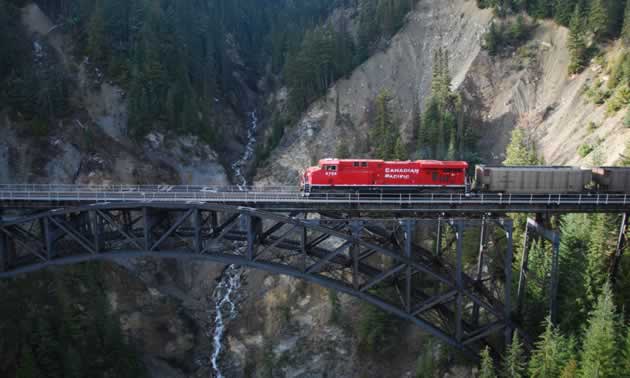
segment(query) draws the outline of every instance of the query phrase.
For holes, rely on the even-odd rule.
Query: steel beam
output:
[[[161,236],[150,248],[151,251],[157,250],[158,247],[174,232],[190,217],[194,210],[195,209],[189,209],[174,222],[168,230],[161,235]]]
[[[403,221],[405,230],[405,241],[404,254],[407,259],[411,259],[415,226],[415,221],[411,219],[407,219]],[[405,296],[404,298],[405,308],[407,312],[411,312],[412,305],[411,301],[412,281],[412,267],[407,263],[405,274],[405,288],[404,292]]]
[[[458,342],[461,342],[463,338],[463,328],[462,323],[464,307],[463,306],[463,293],[464,291],[462,275],[463,269],[463,240],[464,226],[461,221],[457,221],[451,224],[454,228],[456,235],[456,264],[455,285],[457,290],[456,301],[456,310],[455,314],[456,318],[455,323],[456,331],[456,335],[455,337]]]
[[[511,344],[513,328],[512,323],[512,307],[511,296],[512,286],[513,242],[513,224],[511,220],[503,221],[503,227],[506,234],[507,244],[504,259],[504,304],[503,302],[504,310],[504,318],[506,326],[505,331],[505,345],[506,347]]]
[[[531,242],[530,235],[530,227],[528,222],[525,229],[523,248],[520,267],[517,294],[516,312],[519,316],[523,314],[522,313],[524,302],[526,288],[527,282],[528,264],[530,247]]]
[[[557,324],[558,317],[557,300],[558,291],[559,275],[559,259],[560,239],[558,234],[554,232],[554,238],[551,240],[552,244],[552,255],[551,274],[550,295],[549,302],[550,316],[552,323]]]
[[[628,213],[623,213],[622,219],[618,236],[616,247],[615,254],[612,260],[610,270],[610,280],[612,285],[616,284],[617,275],[621,258],[625,249],[627,228],[628,228]]]
[[[191,217],[191,221],[193,229],[193,250],[195,254],[200,254],[203,249],[202,230],[202,214],[199,208],[194,208]]]
[[[4,233],[0,233],[0,272],[8,272],[11,267],[10,255],[9,246],[9,240],[8,236]]]
[[[483,283],[481,282],[484,264],[485,243],[486,229],[486,219],[484,215],[481,220],[480,238],[479,245],[479,251],[477,261],[477,268],[475,282],[476,285],[482,285]],[[479,321],[479,306],[475,303],[473,306],[473,312],[472,316],[473,320],[473,325],[478,327]]]
[[[359,275],[359,267],[361,251],[361,247],[358,243],[361,237],[361,234],[363,230],[363,222],[359,221],[353,221],[350,225],[351,229],[351,233],[354,241],[350,247],[350,254],[352,261],[352,281],[354,289],[358,290],[361,285]]]
[[[103,211],[96,209],[96,216],[102,218],[110,226],[117,232],[121,234],[125,239],[128,242],[132,244],[139,250],[143,249],[142,245],[137,241],[135,237],[130,234],[131,230],[127,227],[123,225],[119,225],[110,215]]]

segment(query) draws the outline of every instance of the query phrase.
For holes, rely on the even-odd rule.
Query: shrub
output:
[[[588,144],[585,143],[585,144],[580,145],[578,149],[578,154],[581,158],[585,158],[587,156],[592,152],[593,152],[594,148],[592,145]]]
[[[599,126],[594,121],[590,121],[588,125],[587,126],[587,131],[590,133],[594,132]]]
[[[616,113],[624,107],[630,104],[630,88],[626,85],[621,85],[616,89],[614,94],[610,100],[607,105],[607,113],[612,114]]]

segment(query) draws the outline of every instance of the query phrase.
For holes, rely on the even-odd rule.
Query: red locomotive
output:
[[[335,190],[344,191],[357,191],[404,192],[425,191],[429,189],[438,189],[442,191],[453,189],[463,190],[466,188],[468,163],[461,161],[437,161],[431,160],[401,161],[368,160],[362,159],[324,159],[319,161],[319,166],[307,168],[301,179],[302,190],[306,193]]]

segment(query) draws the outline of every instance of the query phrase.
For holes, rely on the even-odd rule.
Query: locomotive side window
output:
[[[362,162],[361,165],[363,167],[368,167],[368,163],[366,162]]]
[[[353,165],[353,167],[359,167],[360,165],[360,163],[358,162],[354,162]]]
[[[329,165],[330,166],[326,166],[325,169],[327,171],[335,171],[337,170],[337,166],[333,166]]]

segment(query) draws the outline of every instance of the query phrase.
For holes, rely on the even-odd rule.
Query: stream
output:
[[[212,297],[215,304],[214,318],[213,320],[214,328],[212,332],[212,341],[213,351],[211,357],[211,365],[214,373],[213,377],[220,378],[224,377],[220,369],[219,360],[223,347],[223,339],[225,332],[225,322],[235,318],[238,314],[237,300],[243,274],[243,269],[235,265],[230,265],[224,271],[218,283],[213,292]],[[255,137],[258,124],[258,119],[255,112],[251,112],[249,115],[247,138],[247,143],[244,151],[239,160],[235,161],[231,166],[237,187],[241,191],[246,190],[247,182],[244,172],[247,164],[254,156],[256,141]]]

